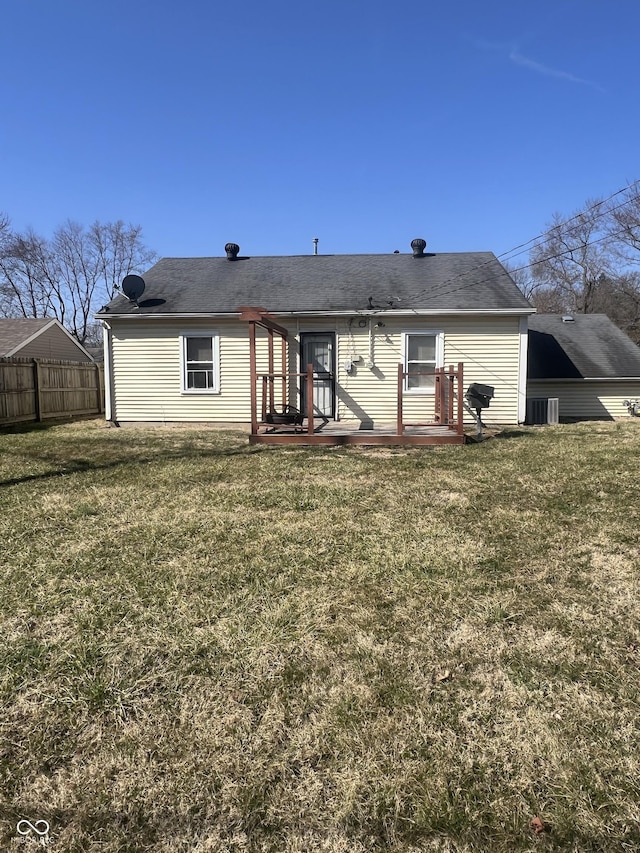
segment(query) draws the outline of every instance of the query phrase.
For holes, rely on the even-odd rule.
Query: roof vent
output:
[[[240,249],[239,245],[234,243],[227,243],[225,246],[225,251],[227,256],[227,260],[231,261],[235,261],[239,253]]]
[[[570,315],[563,315],[561,319],[563,323],[572,322],[574,322],[574,317]]]
[[[417,238],[411,241],[411,247],[413,251],[413,256],[416,258],[420,257],[424,257],[424,251],[426,247],[426,241],[421,238]]]

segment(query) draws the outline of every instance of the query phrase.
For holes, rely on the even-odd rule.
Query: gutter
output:
[[[529,378],[527,382],[534,383],[551,383],[555,384],[560,383],[591,382],[603,382],[607,383],[622,382],[640,382],[640,376],[616,376],[614,377],[577,377],[569,378],[565,377],[561,378]]]
[[[424,316],[522,316],[535,314],[537,310],[533,308],[501,309],[421,309],[401,310],[397,309],[359,310],[354,308],[349,310],[331,311],[269,311],[276,317],[290,317],[294,318],[317,317],[325,318],[331,316],[341,317],[354,315],[363,317],[384,316],[397,316],[401,317]],[[199,312],[189,313],[118,314],[114,313],[94,315],[100,320],[161,320],[165,321],[191,319],[240,319],[240,312]]]

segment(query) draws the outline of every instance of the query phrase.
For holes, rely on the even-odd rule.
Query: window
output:
[[[420,393],[433,393],[435,385],[434,376],[428,374],[443,365],[443,332],[427,332],[404,333],[404,357],[406,377],[405,382],[405,390]]]
[[[188,393],[218,393],[219,387],[218,334],[190,334],[182,336],[182,391]]]

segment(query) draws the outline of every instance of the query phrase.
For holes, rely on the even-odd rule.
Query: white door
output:
[[[309,363],[313,368],[313,397],[314,415],[327,418],[334,418],[335,412],[335,333],[302,333],[301,338],[301,372],[305,372]],[[302,384],[302,391],[303,411],[306,411],[306,382],[303,377]]]

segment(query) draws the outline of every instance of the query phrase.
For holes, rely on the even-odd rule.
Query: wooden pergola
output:
[[[275,383],[279,380],[280,388],[278,402],[281,407],[280,413],[284,414],[292,405],[289,401],[291,381],[305,378],[307,386],[307,423],[306,430],[309,435],[314,434],[313,394],[313,368],[309,364],[305,373],[293,373],[288,370],[288,330],[277,323],[275,319],[266,309],[259,307],[241,307],[240,319],[249,323],[250,360],[251,406],[251,437],[258,436],[261,427],[274,429],[273,414],[277,412]],[[268,335],[268,369],[266,373],[258,372],[257,365],[256,330],[257,325],[266,330]],[[281,372],[275,372],[275,340],[276,336],[280,342]],[[258,388],[261,384],[260,418],[258,412]],[[299,434],[300,428],[293,431]]]
[[[423,422],[405,422],[403,416],[403,395],[407,373],[402,364],[398,364],[397,405],[397,422],[363,430],[359,424],[348,422],[329,422],[324,419],[316,426],[314,415],[313,390],[314,379],[313,366],[309,364],[304,372],[289,372],[289,333],[266,309],[259,307],[240,307],[240,319],[248,323],[250,347],[251,443],[318,445],[360,444],[369,445],[417,445],[462,444],[466,441],[463,429],[463,364],[441,368],[424,374],[434,376],[435,404],[435,420]],[[257,326],[267,331],[268,370],[260,373],[257,366]],[[289,400],[304,382],[305,388],[305,412],[300,412]],[[276,337],[279,342],[280,370],[276,372]]]

